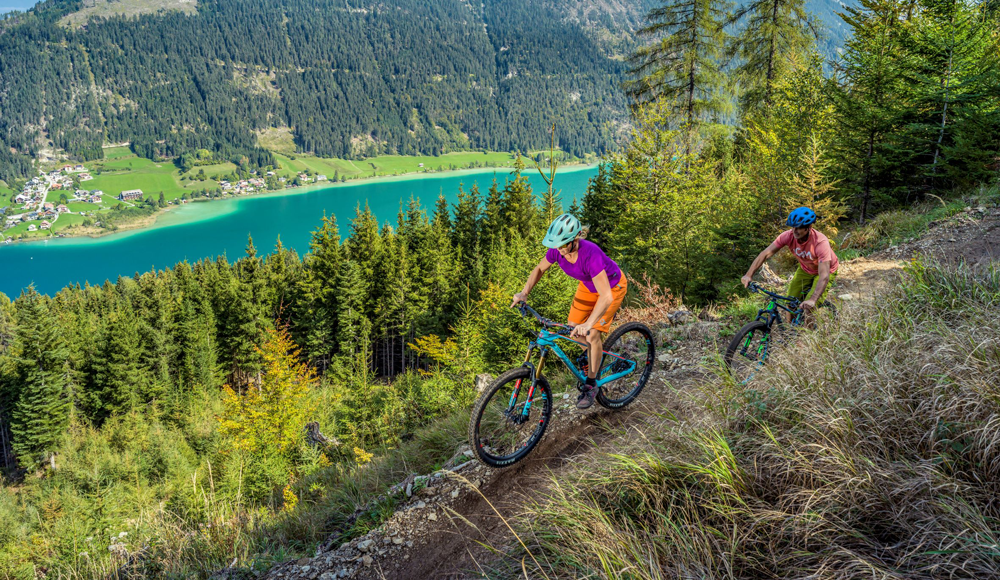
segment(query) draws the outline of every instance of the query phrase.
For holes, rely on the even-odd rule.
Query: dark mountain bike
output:
[[[500,468],[512,465],[527,456],[540,441],[548,425],[552,410],[552,395],[548,381],[540,374],[550,351],[560,358],[579,382],[578,389],[582,390],[588,371],[587,344],[568,339],[573,327],[546,319],[525,303],[518,306],[522,316],[533,316],[543,326],[529,344],[524,364],[502,374],[488,386],[474,407],[468,431],[470,444],[479,460],[489,466]],[[615,329],[605,341],[601,367],[596,382],[600,389],[596,398],[598,403],[609,409],[622,409],[639,395],[649,378],[655,358],[655,347],[652,333],[646,325],[632,321]],[[574,361],[559,347],[558,341],[570,342],[583,348],[585,352]],[[530,362],[536,350],[539,356],[537,365]]]
[[[781,295],[767,290],[755,282],[751,282],[747,287],[751,292],[764,294],[769,297],[769,302],[764,309],[759,310],[756,318],[742,327],[733,338],[727,348],[724,359],[726,365],[733,377],[741,384],[746,384],[751,380],[756,371],[764,365],[772,349],[783,341],[773,337],[780,334],[785,339],[791,335],[791,331],[802,326],[804,319],[804,312],[801,308],[802,301],[796,298]],[[835,317],[837,309],[832,302],[826,300],[817,307],[828,310]],[[791,322],[785,322],[782,312],[788,313]]]

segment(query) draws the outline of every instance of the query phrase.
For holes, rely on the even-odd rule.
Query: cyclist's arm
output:
[[[763,264],[766,260],[770,258],[780,250],[782,247],[772,243],[757,256],[742,279],[744,286],[747,286],[756,272]]]
[[[532,289],[538,282],[544,274],[552,265],[544,256],[537,266],[530,273],[522,291],[514,296],[512,307],[525,300]]]
[[[814,307],[826,288],[829,282],[831,271],[830,273],[831,263],[828,261],[823,261],[818,263],[818,274],[814,284],[810,299],[806,301],[810,307]]]
[[[613,296],[608,277],[603,269],[600,273],[592,278],[593,283],[598,294],[598,299],[586,323],[587,327],[592,327],[599,321],[613,301]]]

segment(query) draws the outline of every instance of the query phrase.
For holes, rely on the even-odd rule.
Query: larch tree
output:
[[[724,0],[673,0],[649,12],[646,18],[647,24],[637,32],[638,36],[653,39],[650,43],[639,48],[632,56],[630,73],[637,77],[626,84],[627,92],[636,104],[645,104],[658,99],[665,99],[673,104],[674,111],[687,133],[696,132],[701,123],[718,121],[729,105],[725,90],[727,77],[722,69],[721,62],[728,37],[724,27],[730,4]],[[685,141],[685,154],[690,155],[692,140],[689,136]]]
[[[804,0],[752,0],[742,6],[731,14],[727,23],[738,27],[739,32],[733,40],[728,51],[731,57],[736,57],[739,63],[735,72],[741,91],[741,113],[744,118],[771,105],[776,81],[788,67],[791,59],[807,52],[813,45],[818,34],[810,16],[805,9]]]

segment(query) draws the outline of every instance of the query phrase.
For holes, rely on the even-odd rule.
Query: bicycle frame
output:
[[[587,350],[590,345],[573,340],[559,333],[542,328],[538,333],[537,338],[529,343],[528,351],[523,366],[529,369],[531,383],[525,405],[520,414],[519,420],[526,420],[529,414],[537,381],[549,351],[553,352],[560,359],[579,381],[584,382],[587,377],[571,360],[567,354],[561,349],[557,342],[561,340],[573,343]],[[629,367],[625,370],[603,377],[597,378],[596,383],[598,387],[610,382],[631,374],[637,366],[636,362],[605,350],[603,353],[604,357],[610,356],[629,363]],[[512,414],[517,403],[521,386],[521,379],[519,379],[511,395],[507,412]],[[535,350],[541,351],[537,366],[530,361]],[[602,356],[602,369],[604,359]]]

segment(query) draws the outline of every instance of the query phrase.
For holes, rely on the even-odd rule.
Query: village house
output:
[[[61,204],[56,207],[56,211],[59,213],[67,213],[70,211],[66,205]]]
[[[50,228],[51,226],[50,222],[43,220],[40,225],[40,229],[42,230],[46,230]]]
[[[323,181],[327,181],[328,179],[326,175],[322,174],[321,174],[316,177],[316,181],[318,182]]]
[[[32,232],[37,231],[37,228],[35,224],[30,224],[27,229],[27,231]]]
[[[42,209],[45,210],[52,210],[55,206],[52,202],[47,202],[43,204]]]
[[[80,181],[88,181],[93,179],[93,177],[88,173],[81,173],[79,177]]]
[[[18,194],[15,198],[15,202],[18,203],[24,203],[31,200],[31,197],[22,193],[23,194]]]
[[[98,204],[102,203],[102,199],[100,195],[91,195],[87,201],[91,203]]]
[[[131,190],[126,190],[121,192],[118,197],[119,200],[124,201],[135,200],[143,198],[143,193],[141,189],[133,189]]]

